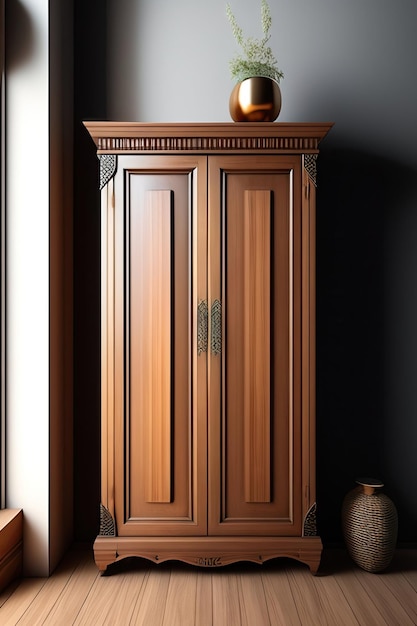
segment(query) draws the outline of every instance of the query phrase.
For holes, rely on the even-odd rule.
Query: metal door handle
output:
[[[198,304],[197,313],[197,350],[199,356],[203,352],[207,352],[208,342],[208,308],[207,301],[203,300]]]
[[[222,342],[222,303],[217,299],[213,301],[211,308],[211,350],[214,355],[218,355],[221,354]]]

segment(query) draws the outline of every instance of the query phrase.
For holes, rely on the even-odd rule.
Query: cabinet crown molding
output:
[[[213,153],[231,153],[241,151],[263,153],[313,153],[318,151],[318,145],[332,127],[333,123],[158,123],[123,122],[83,122],[93,139],[99,153],[170,153],[174,152]]]

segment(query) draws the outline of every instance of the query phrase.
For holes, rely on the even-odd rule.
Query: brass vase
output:
[[[396,508],[390,498],[381,491],[383,483],[377,479],[362,478],[357,480],[358,486],[346,495],[342,507],[342,523],[345,542],[349,553],[354,562],[364,570],[375,573],[382,571],[390,564],[396,547],[398,524],[398,518]]]
[[[273,122],[278,116],[281,109],[281,93],[280,88],[277,82],[271,78],[259,76],[255,76],[244,80],[236,84],[231,93],[229,103],[229,109],[232,119],[236,122]]]

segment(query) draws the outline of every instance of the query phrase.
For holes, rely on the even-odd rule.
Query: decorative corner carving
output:
[[[100,533],[99,531],[100,536],[116,536],[116,531],[114,519],[110,513],[107,508],[100,504]]]
[[[314,502],[308,511],[305,517],[303,527],[303,537],[313,536],[317,536],[317,517],[316,515],[317,511],[317,506]]]
[[[222,306],[220,301],[216,299],[213,301],[211,309],[211,350],[214,355],[218,355],[221,354],[222,344]]]
[[[316,187],[317,185],[316,181],[317,177],[317,154],[304,154],[304,166],[310,178]]]
[[[106,154],[102,155],[99,155],[100,167],[100,192],[108,182],[112,179],[116,172],[117,166],[117,156],[110,154]]]

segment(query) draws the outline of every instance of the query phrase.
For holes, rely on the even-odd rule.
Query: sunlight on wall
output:
[[[25,7],[19,6],[20,14],[15,14],[16,20],[10,20],[12,30],[8,34],[13,42],[12,52],[19,47],[19,40],[25,50],[30,34],[31,42],[30,54],[13,63],[13,55],[10,61],[7,86],[7,179],[7,342],[7,502],[8,507],[23,507],[25,519],[25,543],[24,566],[32,562],[32,575],[44,575],[48,570],[48,504],[49,482],[48,466],[49,446],[49,206],[48,60],[48,1],[26,0]]]

